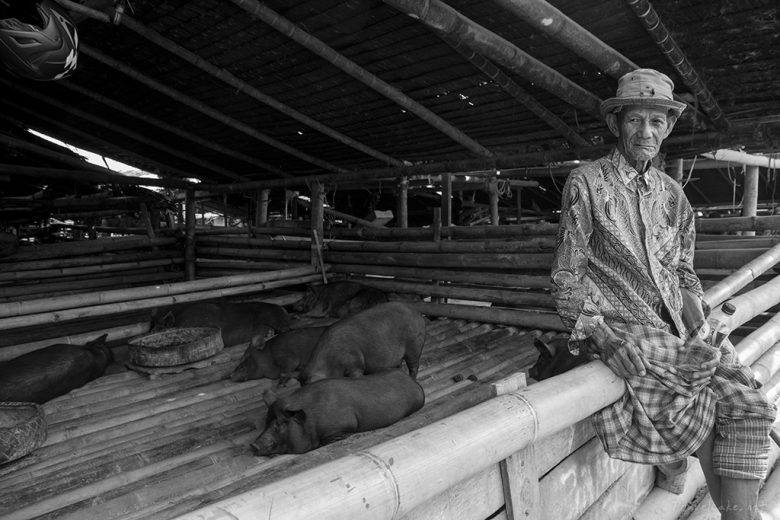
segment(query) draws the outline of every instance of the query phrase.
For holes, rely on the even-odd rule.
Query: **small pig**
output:
[[[569,337],[559,337],[548,341],[538,338],[534,338],[534,344],[540,354],[536,362],[529,370],[528,375],[535,380],[540,381],[563,373],[589,361],[588,357],[585,354],[575,355],[570,352],[568,346]]]
[[[56,344],[27,353],[0,364],[0,401],[44,403],[58,396],[63,395],[103,375],[107,366],[113,362],[113,353],[105,343],[107,335],[105,334],[83,345]]]
[[[388,301],[387,295],[380,290],[354,282],[346,281],[337,281],[325,285],[313,286],[309,285],[303,298],[294,304],[292,308],[295,312],[301,312],[313,317],[323,317],[327,316],[341,318],[347,317],[378,304]]]
[[[303,368],[310,358],[311,353],[317,341],[326,327],[322,326],[319,327],[309,327],[289,330],[278,335],[266,342],[264,348],[259,348],[253,344],[248,347],[238,365],[231,374],[230,379],[237,382],[263,378],[275,379],[280,378],[287,379],[295,372]]]
[[[422,387],[399,368],[358,378],[339,378],[327,379],[299,388],[286,397],[278,398],[269,390],[264,397],[268,405],[264,431],[251,445],[254,454],[258,456],[288,453],[303,453],[339,439],[350,433],[367,431],[388,426],[418,410],[424,405],[425,397]]]
[[[315,346],[309,361],[301,372],[300,377],[301,385],[332,377],[355,377],[397,367],[404,361],[412,379],[416,379],[420,358],[426,335],[426,320],[421,314],[403,302],[389,302],[378,305],[332,324],[325,330]]]
[[[152,330],[156,331],[172,327],[216,327],[221,329],[223,344],[227,347],[248,342],[261,344],[272,329],[281,332],[289,330],[291,319],[285,308],[275,304],[263,302],[232,302],[222,299],[216,300],[202,301],[177,305],[161,313],[161,317],[153,319]]]

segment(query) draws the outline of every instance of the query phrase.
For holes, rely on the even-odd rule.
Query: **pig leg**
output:
[[[418,372],[419,366],[419,357],[414,358],[413,356],[405,355],[403,359],[408,369],[410,377],[415,381]]]

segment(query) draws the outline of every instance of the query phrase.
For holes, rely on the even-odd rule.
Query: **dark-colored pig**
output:
[[[272,329],[278,332],[289,331],[291,319],[285,308],[275,304],[264,302],[232,302],[222,299],[218,299],[177,305],[162,312],[160,318],[154,320],[152,330],[156,331],[172,327],[220,327],[224,346],[228,347],[247,342],[261,344]]]
[[[243,381],[264,378],[276,379],[281,378],[289,378],[293,373],[302,369],[309,360],[313,349],[317,341],[326,327],[322,326],[319,327],[309,327],[289,330],[278,335],[266,342],[264,347],[259,349],[257,345],[249,345],[241,360],[230,376],[231,380],[238,382]]]
[[[569,337],[560,337],[545,341],[540,338],[534,338],[534,344],[540,354],[536,362],[529,370],[528,375],[534,379],[540,381],[563,373],[590,360],[585,354],[575,355],[570,352],[568,346]]]
[[[256,456],[289,453],[303,453],[339,439],[350,433],[366,431],[388,426],[418,410],[423,406],[425,398],[422,387],[399,368],[358,378],[339,378],[327,379],[299,388],[286,397],[276,399],[274,394],[267,392],[265,397],[268,407],[264,431],[251,445]]]
[[[340,318],[344,318],[371,307],[388,301],[387,296],[381,290],[355,282],[345,281],[337,281],[324,285],[308,286],[306,293],[301,300],[293,304],[292,310],[314,317],[323,317],[327,316]]]
[[[113,352],[105,344],[106,334],[83,345],[56,344],[27,353],[0,364],[0,401],[44,403],[58,396],[63,395],[103,375],[107,366],[113,362]]]
[[[370,308],[333,324],[325,330],[315,346],[309,361],[301,372],[299,380],[304,384],[331,377],[356,377],[398,367],[405,362],[412,379],[416,379],[421,354],[425,339],[426,320],[421,314],[403,302],[388,302]]]

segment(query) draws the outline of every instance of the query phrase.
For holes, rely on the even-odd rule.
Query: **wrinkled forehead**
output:
[[[668,121],[670,118],[670,110],[665,107],[644,106],[638,105],[626,105],[618,112],[618,116],[624,118],[630,116],[644,118],[648,119],[653,118],[662,118]]]

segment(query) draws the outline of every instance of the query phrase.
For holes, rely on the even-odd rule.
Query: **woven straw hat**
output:
[[[673,91],[674,85],[671,79],[664,74],[652,69],[637,69],[624,75],[619,79],[616,97],[609,98],[601,103],[600,108],[602,118],[626,105],[650,106],[666,108],[674,112],[679,117],[685,108],[687,104],[673,100]]]

